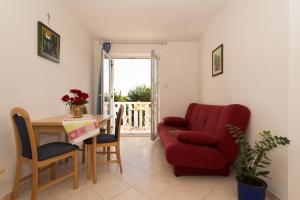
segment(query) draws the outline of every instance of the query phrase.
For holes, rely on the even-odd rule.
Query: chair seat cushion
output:
[[[114,136],[116,135],[103,134],[99,134],[97,137],[97,144],[105,143],[116,142],[118,141],[117,137]],[[88,138],[90,139],[86,139],[84,142],[87,144],[92,144],[92,138]]]
[[[53,142],[51,143],[45,144],[38,147],[37,152],[38,150],[38,160],[41,161],[49,159],[75,150],[78,150],[78,146],[67,143],[61,142]]]

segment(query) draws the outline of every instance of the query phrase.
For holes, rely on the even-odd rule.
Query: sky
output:
[[[150,87],[151,83],[151,59],[114,59],[114,89],[117,91],[121,91],[123,96],[124,95],[128,95],[127,94],[130,89],[134,89],[135,87],[139,85],[144,84],[149,87]]]

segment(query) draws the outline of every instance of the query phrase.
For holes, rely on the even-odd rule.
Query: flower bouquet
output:
[[[70,92],[72,96],[70,96],[67,94],[62,97],[61,99],[65,104],[70,106],[71,113],[72,113],[74,118],[81,118],[84,113],[86,113],[86,109],[87,111],[85,104],[89,103],[88,102],[89,95],[88,94],[77,89],[71,89]]]

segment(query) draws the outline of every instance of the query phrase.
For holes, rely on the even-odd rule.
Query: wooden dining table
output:
[[[40,134],[43,133],[66,133],[64,128],[62,122],[66,116],[67,115],[62,115],[58,116],[50,117],[46,118],[32,121],[32,124],[36,138],[38,144],[39,142]],[[93,136],[92,151],[92,166],[88,166],[88,170],[91,167],[93,183],[96,184],[97,182],[97,170],[96,166],[97,162],[96,157],[96,153],[97,136]],[[111,121],[111,115],[92,115],[96,120],[99,125],[100,128],[106,126],[107,132],[108,133],[110,133]],[[88,176],[88,180],[92,177]]]

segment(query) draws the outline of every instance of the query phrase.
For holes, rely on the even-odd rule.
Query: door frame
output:
[[[152,50],[151,53],[151,140],[153,141],[158,137],[157,126],[159,122],[160,118],[160,95],[159,88],[160,90],[159,81],[159,71],[160,57],[156,54],[155,50]]]
[[[113,102],[114,96],[113,89],[113,85],[114,77],[113,79],[114,74],[113,70],[113,60],[109,54],[107,53],[102,49],[101,53],[100,68],[99,86],[98,95],[97,93],[98,99],[97,114],[103,114],[104,110],[104,97],[105,99],[104,92],[104,59],[106,56],[109,60],[109,68],[110,66],[109,73],[109,81],[110,105],[110,114],[113,115]]]

